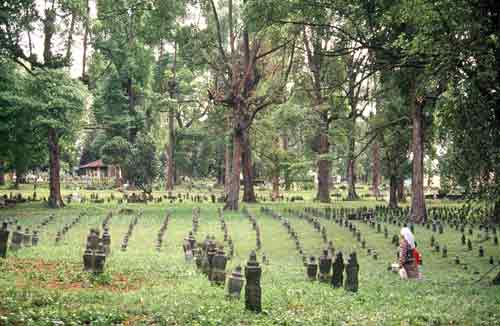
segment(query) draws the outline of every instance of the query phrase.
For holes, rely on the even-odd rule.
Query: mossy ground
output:
[[[243,301],[227,301],[224,288],[211,286],[206,278],[197,272],[193,264],[185,263],[182,251],[182,240],[191,228],[192,207],[201,207],[200,226],[197,237],[200,241],[208,234],[214,234],[219,241],[223,239],[217,211],[221,204],[174,203],[119,205],[115,202],[101,204],[71,204],[60,210],[48,210],[41,202],[24,204],[11,209],[0,210],[0,220],[5,217],[16,217],[21,225],[35,225],[50,214],[55,214],[55,220],[42,230],[39,247],[23,249],[0,260],[0,325],[53,325],[57,320],[69,324],[109,325],[114,324],[137,325],[348,325],[491,325],[500,324],[500,288],[489,285],[489,281],[498,270],[492,272],[482,280],[477,282],[491,267],[488,261],[491,255],[499,266],[500,249],[491,242],[484,242],[485,258],[478,257],[479,236],[477,230],[473,238],[474,250],[469,252],[460,242],[460,233],[445,227],[445,234],[438,234],[417,225],[415,233],[424,259],[424,281],[400,281],[398,275],[387,271],[387,266],[395,260],[396,249],[390,242],[391,235],[398,233],[398,226],[389,226],[389,240],[363,223],[356,222],[369,246],[377,250],[380,259],[373,260],[347,230],[330,221],[321,220],[336,249],[346,252],[357,249],[360,267],[360,290],[355,295],[340,289],[333,289],[328,284],[312,283],[306,280],[304,267],[286,230],[278,221],[260,213],[260,206],[265,205],[280,213],[284,207],[301,209],[305,206],[321,206],[311,201],[296,203],[264,203],[246,206],[257,218],[261,230],[263,251],[269,257],[270,265],[263,265],[262,284],[263,314],[246,313]],[[114,212],[110,225],[112,240],[112,253],[106,264],[106,273],[96,278],[82,271],[82,256],[88,228],[99,226],[109,210]],[[240,213],[224,213],[229,232],[235,243],[235,256],[228,265],[228,270],[245,263],[250,251],[255,248],[255,234],[248,220]],[[297,231],[307,254],[319,255],[324,245],[319,234],[306,221],[285,214]],[[120,251],[120,243],[134,215],[117,213],[122,206],[144,213],[133,232],[127,252]],[[172,213],[161,252],[155,250],[155,239],[167,210]],[[56,232],[80,213],[85,214],[80,223],[71,228],[61,243],[55,244]],[[448,258],[443,258],[429,248],[431,234],[448,247]],[[349,207],[376,206],[376,201],[340,202],[331,205]],[[459,255],[467,270],[453,263],[454,255]],[[110,193],[102,191],[100,195],[107,197]],[[308,199],[313,194],[301,193]],[[447,203],[433,202],[439,206]]]

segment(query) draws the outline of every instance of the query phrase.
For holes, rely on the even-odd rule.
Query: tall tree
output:
[[[232,158],[232,173],[225,208],[231,210],[237,210],[239,206],[240,175],[243,170],[244,178],[244,200],[250,202],[256,201],[253,185],[251,144],[249,136],[249,129],[256,115],[271,104],[282,101],[283,91],[290,69],[292,59],[273,68],[272,57],[278,53],[293,58],[293,47],[289,52],[286,47],[292,44],[292,40],[288,39],[272,42],[271,34],[279,34],[279,30],[267,21],[263,21],[258,13],[260,3],[253,1],[244,1],[238,9],[242,13],[240,22],[237,18],[233,1],[229,0],[228,25],[228,41],[225,41],[219,11],[214,0],[210,0],[208,9],[211,13],[210,17],[215,35],[216,61],[212,65],[219,83],[215,89],[210,91],[210,99],[229,107],[231,114],[232,138],[233,153]],[[273,78],[264,82],[266,69],[268,75],[274,70]],[[234,25],[241,25],[242,32],[238,34]]]

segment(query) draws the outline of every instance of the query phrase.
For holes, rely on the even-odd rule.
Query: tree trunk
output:
[[[253,203],[257,202],[254,190],[254,175],[252,161],[252,153],[251,149],[250,136],[247,129],[243,132],[242,154],[243,176],[244,188],[243,201],[249,203]]]
[[[397,189],[397,177],[395,174],[391,174],[390,177],[390,182],[389,201],[389,208],[393,209],[398,208]]]
[[[76,14],[74,10],[73,10],[71,14],[71,18],[70,27],[68,33],[67,45],[66,52],[66,59],[69,65],[72,55],[73,35],[75,27],[76,18]]]
[[[217,185],[219,186],[223,186],[224,184],[224,158],[225,144],[220,144],[218,147],[216,157],[217,155],[216,165],[217,181]]]
[[[5,185],[5,162],[1,160],[0,161],[0,186]]]
[[[274,201],[278,200],[280,196],[279,183],[279,175],[274,174],[272,178],[272,192],[271,196],[273,201]]]
[[[225,169],[224,176],[224,193],[227,195],[230,189],[231,177],[231,145],[228,140],[225,145],[224,160],[224,171]]]
[[[425,202],[423,182],[424,178],[424,146],[423,123],[423,106],[419,103],[417,103],[416,90],[416,82],[414,79],[410,86],[409,99],[412,123],[412,151],[413,155],[412,170],[412,199],[410,215],[410,220],[415,223],[422,223],[426,221],[427,215]]]
[[[495,224],[500,224],[500,198],[497,198],[497,199],[494,206],[493,215],[491,218],[491,222]]]
[[[352,158],[348,160],[347,168],[347,172],[348,190],[347,200],[352,201],[360,199],[356,192],[355,185],[356,187],[356,177],[355,166],[355,162]]]
[[[285,191],[290,191],[291,187],[290,173],[290,169],[287,165],[287,167],[285,167],[283,172]],[[289,148],[289,139],[287,134],[283,133],[281,136],[282,146],[282,148],[284,152],[288,152]]]
[[[238,210],[239,206],[239,201],[240,181],[242,149],[243,135],[241,129],[237,128],[234,128],[233,141],[232,171],[225,205],[223,210]]]
[[[356,176],[355,165],[356,161],[355,156],[355,146],[356,142],[355,137],[355,127],[356,125],[355,118],[353,118],[350,124],[349,138],[348,143],[348,152],[347,171],[348,191],[347,200],[353,201],[360,199],[356,192],[355,185],[356,187]]]
[[[129,127],[129,142],[133,144],[135,141],[138,132],[136,124],[137,123],[136,119],[135,102],[135,96],[133,88],[133,81],[131,77],[127,77],[126,85],[126,89],[128,100],[129,117],[131,121],[131,125]]]
[[[403,176],[399,176],[398,178],[397,193],[398,201],[402,203],[406,203],[406,198],[404,182],[404,178]]]
[[[83,44],[82,65],[82,75],[81,77],[84,82],[87,78],[86,73],[86,64],[87,50],[88,40],[90,11],[89,0],[86,1],[87,11],[85,19],[85,27],[83,40]]]
[[[373,194],[377,200],[381,196],[379,187],[380,183],[380,148],[379,144],[377,140],[375,140],[372,146],[372,186]]]
[[[48,133],[49,161],[49,190],[50,190],[48,202],[48,206],[51,208],[60,208],[64,206],[61,194],[60,187],[60,157],[59,138],[55,129],[49,126]]]
[[[175,137],[174,108],[169,108],[168,126],[169,126],[168,130],[169,136],[168,143],[166,146],[167,155],[166,178],[166,190],[171,192],[174,188],[174,157]]]
[[[329,159],[320,158],[317,163],[318,173],[318,183],[317,200],[323,203],[330,203],[330,177],[331,163]],[[318,138],[318,155],[325,155],[329,153],[329,143],[328,136],[325,132],[321,132]]]

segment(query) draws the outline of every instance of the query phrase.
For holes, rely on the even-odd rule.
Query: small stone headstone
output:
[[[32,246],[37,246],[39,242],[39,233],[36,229],[34,232],[33,230],[32,242]]]
[[[245,308],[248,310],[253,311],[258,313],[262,311],[261,304],[261,289],[260,282],[262,271],[256,258],[256,254],[253,250],[245,267],[245,276],[246,280],[245,293]]]
[[[241,294],[242,287],[244,282],[242,274],[242,270],[241,266],[237,266],[234,271],[229,278],[227,284],[228,297],[231,298],[239,299]]]
[[[320,256],[319,261],[319,281],[322,282],[329,282],[331,277],[330,274],[332,264],[332,260],[330,255],[328,249],[325,249],[322,256]]]
[[[217,285],[224,285],[225,281],[226,271],[225,271],[227,263],[227,258],[222,247],[220,247],[217,251],[216,255],[213,258],[213,267],[211,280]]]
[[[10,231],[8,230],[8,226],[7,222],[3,222],[0,231],[0,257],[5,258],[6,258],[7,254],[8,241],[9,239]]]
[[[310,256],[309,260],[307,264],[307,276],[310,281],[316,281],[317,279],[318,266],[316,262],[316,260],[314,256]]]
[[[358,292],[358,288],[359,280],[358,282],[359,266],[357,259],[356,252],[354,252],[350,254],[347,265],[345,266],[346,276],[344,287],[346,291],[354,292]]]
[[[17,229],[13,232],[12,237],[10,248],[11,250],[15,251],[21,249],[23,241],[23,235],[21,226],[17,226]]]
[[[344,263],[343,258],[342,252],[338,251],[336,257],[332,266],[332,276],[331,283],[333,287],[338,288],[342,286],[343,282]]]

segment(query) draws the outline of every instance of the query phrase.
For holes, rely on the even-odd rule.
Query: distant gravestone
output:
[[[333,287],[338,288],[342,286],[343,282],[344,263],[343,258],[342,252],[339,251],[336,256],[336,257],[332,266],[332,276],[331,283]]]
[[[323,255],[319,257],[319,281],[325,283],[329,282],[331,278],[330,273],[332,264],[332,260],[330,255],[328,249],[323,250]]]
[[[17,229],[13,232],[12,237],[10,248],[11,250],[15,251],[21,249],[23,241],[23,235],[22,231],[21,226],[17,226]]]
[[[29,228],[25,228],[25,231],[23,235],[23,246],[26,247],[31,247],[32,243],[32,237]]]
[[[261,289],[260,282],[262,270],[257,261],[255,251],[252,251],[246,266],[245,267],[245,276],[246,280],[245,293],[245,309],[256,312],[261,312]]]
[[[307,275],[309,280],[312,281],[316,281],[317,279],[318,266],[316,262],[316,258],[314,256],[310,256],[309,260],[307,264]]]
[[[39,233],[36,229],[34,232],[33,230],[32,242],[32,246],[37,246],[39,242]]]
[[[8,241],[10,232],[9,231],[7,222],[3,222],[0,231],[0,257],[5,258],[6,258],[7,252]]]

